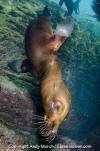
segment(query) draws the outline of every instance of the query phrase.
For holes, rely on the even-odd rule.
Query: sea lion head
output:
[[[46,102],[44,104],[43,103],[45,112],[44,116],[45,124],[44,124],[45,126],[43,130],[42,129],[42,134],[41,132],[39,133],[43,136],[45,136],[45,138],[47,141],[51,141],[54,140],[54,139],[56,136],[59,128],[62,123],[66,117],[67,117],[70,110],[70,96],[67,96],[67,99],[64,98],[64,96],[61,98],[57,98],[57,96],[53,98],[47,98]]]

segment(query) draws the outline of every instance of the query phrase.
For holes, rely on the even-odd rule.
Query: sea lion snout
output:
[[[40,136],[41,134],[42,138],[43,136],[45,141],[49,141],[50,142],[54,140],[57,135],[58,127],[55,122],[55,119],[51,119],[53,120],[47,118],[46,114],[45,116],[44,114],[44,121],[40,127],[39,126]]]
[[[51,117],[47,117],[47,115],[45,115],[46,122],[48,129],[54,133],[56,133],[58,130],[60,123],[59,125],[60,121],[59,123],[58,118],[56,115],[56,112],[55,115],[53,113]]]

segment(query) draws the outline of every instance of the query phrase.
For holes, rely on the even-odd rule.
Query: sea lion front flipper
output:
[[[28,60],[29,59],[25,59],[22,63],[21,66],[21,70],[23,73],[28,72],[32,71],[31,70],[31,66]]]
[[[74,21],[72,17],[67,17],[67,19],[66,19],[62,22],[58,24],[57,25],[56,29],[54,33],[56,35],[57,35],[68,38],[71,34],[73,30],[74,26]]]
[[[25,73],[23,72],[29,72],[30,71],[30,67],[29,63],[27,59],[23,60],[25,61],[20,60],[14,61],[8,64],[9,67],[15,72],[21,73],[21,72]]]
[[[57,25],[56,29],[54,33],[53,37],[50,38],[47,45],[46,46],[47,50],[49,50],[58,51],[60,47],[64,42],[71,34],[73,30],[74,26],[74,19],[73,21],[72,17],[67,17],[67,19],[66,19],[62,22],[58,24]]]

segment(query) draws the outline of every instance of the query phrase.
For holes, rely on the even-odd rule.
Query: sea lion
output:
[[[93,0],[92,3],[92,8],[95,13],[95,16],[93,17],[97,18],[98,21],[100,21],[100,0]]]
[[[41,82],[41,90],[42,102],[44,109],[45,113],[44,116],[46,123],[42,128],[40,131],[40,134],[44,136],[46,136],[46,140],[51,141],[54,139],[61,124],[66,117],[67,117],[70,110],[71,104],[71,97],[69,92],[64,83],[62,76],[61,68],[59,64],[59,62],[57,56],[49,55],[46,64],[46,70],[47,72],[44,78]]]
[[[79,9],[79,5],[81,1],[82,0],[76,0],[73,4],[73,11],[76,12],[74,13],[78,15],[80,11]]]
[[[60,0],[59,3],[60,6],[64,5],[63,4],[64,2],[67,9],[67,13],[66,11],[65,16],[68,15],[66,16],[71,16],[73,12],[73,7],[74,3],[73,5],[73,0]]]
[[[25,47],[26,51],[27,59],[18,65],[21,67],[21,72],[25,72],[29,71],[40,81],[41,93],[42,102],[44,110],[44,118],[41,118],[44,120],[43,125],[40,126],[40,134],[45,137],[46,140],[51,141],[54,139],[61,124],[63,120],[67,117],[70,110],[71,102],[71,97],[69,92],[64,83],[62,76],[61,68],[59,64],[57,53],[57,52],[66,39],[67,38],[71,35],[74,26],[73,19],[70,17],[65,20],[57,25],[57,27],[54,33],[53,32],[50,20],[48,16],[40,15],[39,17],[31,22],[27,28],[25,35]]]

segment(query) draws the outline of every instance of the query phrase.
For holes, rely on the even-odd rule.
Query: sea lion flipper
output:
[[[72,17],[67,17],[67,19],[66,19],[62,22],[58,24],[57,25],[56,29],[54,34],[57,35],[61,36],[66,37],[66,38],[70,36],[73,30],[74,26],[74,21]]]
[[[31,68],[31,66],[28,60],[29,59],[26,59],[22,62],[21,67],[21,71],[25,73],[26,72],[30,72]]]
[[[74,26],[74,22],[72,18],[73,17],[67,17],[67,19],[66,19],[62,22],[58,24],[55,31],[53,36],[49,39],[47,44],[46,47],[47,50],[56,51],[60,50],[59,49],[67,38],[70,36],[73,30]]]
[[[8,65],[8,67],[11,67],[9,68],[15,72],[19,72],[18,73],[22,72],[21,69],[22,60],[17,60],[10,62]]]
[[[28,72],[30,69],[29,64],[27,58],[26,60],[22,61],[24,60],[20,60],[14,61],[8,64],[9,67],[15,72],[21,73],[22,72]]]

